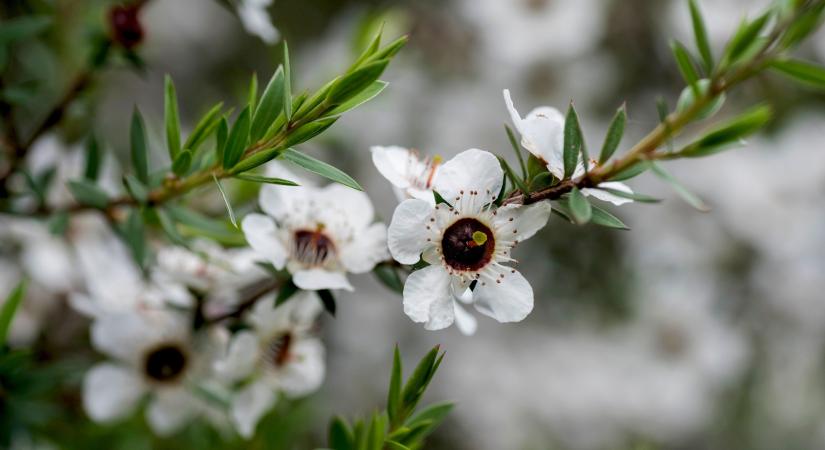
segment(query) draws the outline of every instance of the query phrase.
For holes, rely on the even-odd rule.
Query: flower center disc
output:
[[[183,373],[187,363],[187,358],[183,351],[178,347],[174,345],[164,345],[153,350],[146,356],[145,363],[145,372],[148,377],[156,381],[163,382],[168,382],[173,380]]]
[[[292,340],[292,334],[288,332],[277,335],[271,342],[268,349],[268,359],[276,368],[284,365],[289,359]]]
[[[481,269],[491,260],[495,247],[495,240],[492,232],[488,226],[473,218],[462,218],[449,226],[443,234],[442,243],[442,251],[446,264],[455,270],[468,271],[473,271]]]
[[[335,247],[332,240],[319,230],[297,230],[294,235],[294,243],[293,254],[297,260],[309,266],[318,266],[323,264],[329,257],[335,253]]]

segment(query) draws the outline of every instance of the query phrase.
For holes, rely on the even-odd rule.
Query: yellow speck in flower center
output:
[[[487,239],[488,239],[487,234],[481,231],[475,231],[472,235],[472,239],[475,244],[479,246],[480,246],[486,243]]]

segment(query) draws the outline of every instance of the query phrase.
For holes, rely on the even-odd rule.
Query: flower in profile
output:
[[[237,8],[238,15],[244,27],[248,33],[255,35],[268,44],[274,44],[279,38],[280,34],[271,21],[267,8],[272,4],[272,0],[241,0]]]
[[[226,355],[215,363],[215,371],[229,383],[243,383],[231,401],[231,417],[239,433],[247,439],[252,436],[261,417],[274,406],[280,392],[291,398],[309,394],[319,388],[323,380],[325,370],[324,349],[320,339],[313,335],[312,329],[321,310],[320,302],[313,292],[300,291],[284,304],[274,307],[274,296],[264,297],[256,303],[247,319],[251,329],[238,332],[229,343]]]
[[[396,146],[371,146],[372,161],[378,170],[393,186],[395,194],[399,201],[411,198],[415,198],[435,202],[432,190],[432,184],[442,159],[438,156],[429,157],[425,155],[421,155],[417,150]]]
[[[86,374],[83,385],[83,404],[89,416],[97,422],[110,422],[128,416],[146,395],[150,397],[146,413],[147,421],[154,432],[160,435],[168,435],[178,430],[199,414],[210,415],[210,406],[194,394],[192,388],[207,377],[209,366],[205,363],[210,350],[206,336],[194,336],[187,316],[176,311],[156,309],[144,309],[106,315],[95,320],[91,328],[91,339],[95,348],[110,357],[111,361],[99,363]]]
[[[513,124],[521,136],[521,145],[537,158],[544,162],[550,173],[558,179],[564,179],[564,161],[563,156],[564,130],[565,118],[557,109],[546,106],[537,107],[529,113],[526,117],[522,118],[514,106],[509,90],[505,89],[503,93],[506,105],[512,120]],[[595,188],[584,188],[580,191],[585,195],[590,196],[618,205],[632,202],[632,200],[612,193],[605,189],[620,191],[628,193],[634,192],[626,184],[619,182],[602,182]],[[584,174],[584,165],[580,160],[573,174],[574,178]],[[596,167],[596,161],[588,161],[588,169]]]
[[[382,223],[373,223],[374,211],[368,196],[364,193],[339,184],[331,184],[321,189],[303,181],[299,187],[266,185],[261,188],[259,199],[260,208],[267,214],[252,213],[243,218],[242,226],[246,239],[259,256],[269,262],[278,270],[285,268],[292,274],[295,285],[306,290],[334,289],[353,290],[345,273],[364,273],[372,270],[376,263],[385,260],[388,256],[386,245],[386,226]],[[279,165],[271,165],[268,175],[294,180],[295,176],[286,171]]]
[[[470,303],[480,312],[501,322],[513,322],[523,320],[533,308],[533,291],[526,279],[516,270],[504,264],[514,261],[509,254],[515,245],[533,235],[547,223],[551,208],[547,201],[527,206],[513,205],[495,208],[494,201],[502,186],[503,172],[497,158],[489,152],[471,148],[459,154],[441,166],[434,180],[434,190],[450,203],[435,205],[415,198],[404,201],[395,210],[388,233],[388,243],[392,257],[404,264],[416,264],[421,256],[430,266],[413,272],[407,279],[403,293],[404,311],[413,321],[423,323],[428,330],[444,329],[456,321],[462,333],[471,334],[475,328],[474,318],[462,309],[461,303]]]

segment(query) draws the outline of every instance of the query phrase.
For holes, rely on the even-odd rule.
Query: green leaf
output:
[[[280,155],[281,151],[281,147],[273,147],[275,148],[263,149],[245,158],[236,165],[230,172],[232,175],[237,177],[237,175],[255,168],[270,161]]]
[[[361,65],[361,64],[372,56],[379,50],[384,27],[383,23],[382,23],[369,45],[365,47],[365,48],[350,68],[349,71],[350,71]]]
[[[251,174],[238,174],[233,176],[234,178],[259,183],[272,184],[290,186],[299,186],[299,184],[295,182],[288,180],[280,178],[268,177]]]
[[[599,187],[599,189],[610,193],[617,196],[630,199],[638,202],[647,203],[657,203],[661,201],[661,199],[641,194],[634,192],[627,192],[611,188]]]
[[[548,173],[547,165],[534,155],[530,154],[527,160],[527,179],[532,180],[540,174],[544,173]]]
[[[710,209],[700,198],[691,192],[660,165],[654,162],[648,162],[650,168],[654,174],[664,181],[671,185],[671,186],[678,195],[691,206],[700,211],[705,212],[709,211]]]
[[[86,157],[84,173],[84,178],[93,181],[97,180],[101,163],[101,154],[97,140],[94,135],[91,135],[88,140],[86,148]]]
[[[223,169],[229,169],[236,165],[241,159],[249,141],[250,135],[250,111],[246,107],[240,114],[228,135],[223,152]],[[265,100],[263,98],[260,108],[262,108]]]
[[[355,439],[352,431],[343,418],[335,416],[331,421],[328,434],[328,445],[333,450],[355,450]]]
[[[384,443],[392,450],[410,450],[410,448],[402,444],[392,440],[388,440]]]
[[[678,100],[676,110],[681,113],[686,111],[692,107],[696,100],[697,96],[703,97],[708,95],[711,83],[709,79],[702,79],[697,82],[695,88],[687,87],[682,91]],[[700,110],[696,117],[701,120],[708,118],[716,114],[721,109],[726,99],[725,93],[720,93],[707,105]]]
[[[371,61],[377,61],[385,59],[389,59],[395,56],[406,44],[409,39],[407,36],[401,36],[377,52],[368,59]]]
[[[686,157],[701,157],[720,152],[728,148],[732,144],[740,142],[745,137],[763,128],[772,119],[772,109],[766,105],[761,105],[751,109],[708,133],[679,152],[679,155]]]
[[[10,328],[15,314],[25,295],[27,284],[26,280],[21,280],[6,298],[0,309],[0,347],[5,346]]]
[[[438,403],[430,405],[424,408],[416,414],[407,422],[407,426],[414,427],[426,421],[436,425],[443,421],[453,408],[454,404],[447,402],[442,403]]]
[[[370,424],[367,433],[367,437],[366,450],[382,450],[382,445],[384,441],[384,427],[381,415],[374,413],[370,421]]]
[[[501,166],[504,170],[506,175],[521,192],[526,193],[530,192],[524,182],[520,177],[515,174],[507,162],[503,158],[499,156],[498,158]]]
[[[622,139],[626,122],[626,109],[624,105],[621,106],[615,114],[608,128],[604,142],[600,153],[599,162],[600,165],[605,163],[609,160],[616,150]]]
[[[101,209],[108,207],[108,194],[95,184],[85,179],[80,180],[73,180],[68,182],[68,188],[76,200],[81,204]]]
[[[591,205],[592,211],[592,215],[591,222],[597,225],[618,229],[629,230],[629,228],[618,218],[607,211],[595,205]]]
[[[192,152],[187,149],[182,150],[174,160],[172,166],[172,171],[178,176],[182,176],[186,174],[189,169],[191,165],[192,159]]]
[[[332,116],[339,115],[345,112],[353,109],[371,100],[377,96],[387,87],[388,83],[380,80],[376,80],[359,93],[330,111],[324,115],[327,116]]]
[[[326,289],[322,289],[317,291],[318,296],[323,304],[324,308],[330,315],[334,317],[336,312],[336,304],[335,299],[333,295],[330,290]]]
[[[274,304],[276,307],[284,303],[296,293],[300,290],[294,283],[291,278],[281,286],[275,299]]]
[[[190,150],[194,153],[199,147],[217,128],[221,120],[221,109],[224,103],[220,102],[212,107],[201,119],[197,124],[187,139],[183,147]]]
[[[228,136],[229,132],[229,128],[228,123],[226,117],[221,117],[218,124],[216,131],[216,161],[223,162],[225,153],[225,149]]]
[[[258,84],[257,73],[253,72],[251,77],[248,95],[248,99],[247,103],[249,106],[250,110],[255,111],[258,94]]]
[[[147,251],[144,232],[144,224],[142,215],[139,209],[132,209],[129,214],[123,228],[123,235],[133,257],[139,267],[143,267],[146,261]]]
[[[233,226],[238,227],[235,214],[232,207],[229,199],[222,185],[216,176],[213,173],[212,177],[215,183],[216,184],[224,202],[228,215]]]
[[[689,5],[694,35],[696,43],[697,49],[702,59],[704,69],[706,74],[710,74],[713,70],[714,64],[712,52],[709,43],[706,27],[700,10],[695,0],[690,0]]]
[[[738,61],[749,49],[756,42],[759,35],[771,16],[770,10],[753,21],[749,23],[747,21],[743,22],[727,46],[724,59],[724,65],[732,64]]]
[[[359,184],[351,177],[342,171],[326,163],[311,157],[305,154],[290,148],[281,153],[281,156],[288,161],[298,165],[311,172],[348,187],[358,190],[363,190]]]
[[[377,264],[373,270],[373,272],[379,280],[383,284],[390,289],[400,294],[403,292],[403,287],[404,285],[398,273],[392,265],[388,264]]]
[[[571,191],[568,198],[568,202],[572,216],[575,222],[580,225],[584,224],[590,221],[592,217],[592,206],[582,192],[578,188],[574,187]]]
[[[817,30],[822,23],[823,17],[825,13],[825,3],[821,3],[810,6],[806,11],[802,11],[788,27],[781,39],[781,43],[782,47],[787,48],[796,44],[810,35],[813,31]]]
[[[132,174],[127,174],[123,176],[123,181],[126,188],[131,197],[140,204],[145,204],[148,198],[148,191],[145,185]]]
[[[564,178],[566,179],[571,177],[575,170],[579,160],[579,156],[582,146],[582,139],[578,122],[578,118],[572,102],[571,102],[565,117],[564,132],[563,158],[564,166]]]
[[[674,39],[670,43],[671,50],[673,54],[683,78],[688,85],[693,89],[696,90],[696,83],[699,78],[699,76],[696,70],[691,57],[684,45]]]
[[[228,246],[248,246],[243,233],[237,228],[232,225],[228,220],[216,219],[203,215],[192,210],[191,209],[169,205],[166,208],[171,217],[177,224],[182,234],[193,237],[204,237]]]
[[[292,117],[291,72],[291,68],[289,52],[287,42],[283,41],[283,65],[284,69],[283,100],[283,110],[287,122],[290,122]]]
[[[397,344],[394,350],[391,376],[388,394],[387,407],[387,412],[391,425],[393,428],[401,422],[404,418],[399,418],[399,414],[401,405],[402,364],[399,350]]]
[[[0,24],[0,46],[13,42],[27,39],[35,36],[43,32],[51,26],[53,22],[52,18],[48,16],[36,15],[29,15],[8,19],[4,19],[2,24]]]
[[[424,393],[435,372],[439,359],[438,359],[439,346],[434,346],[421,360],[405,384],[401,396],[401,401],[405,412],[412,411]]]
[[[825,68],[819,66],[806,61],[786,59],[787,60],[776,60],[771,62],[770,67],[783,74],[799,82],[818,89],[825,90]]]
[[[307,141],[319,135],[333,125],[338,118],[336,117],[330,117],[328,118],[320,119],[306,124],[300,127],[289,135],[283,147],[291,147]]]
[[[332,86],[326,96],[325,102],[332,107],[340,105],[354,97],[366,89],[376,81],[387,67],[389,59],[382,59],[364,65],[338,79]]]
[[[524,160],[518,141],[510,127],[505,124],[504,126],[508,139],[515,154],[519,162],[520,167],[522,172],[522,177],[527,179],[528,175],[527,166]]]
[[[156,208],[154,211],[163,230],[172,242],[179,245],[184,246],[188,245],[186,241],[180,233],[175,222],[172,219],[167,211],[162,208]]]
[[[133,113],[130,130],[131,158],[134,170],[137,177],[144,184],[148,182],[148,158],[144,122],[139,110],[135,107]]]
[[[62,236],[67,228],[69,222],[70,214],[66,211],[56,211],[49,217],[48,222],[48,227],[51,234],[58,236]]]
[[[180,122],[178,109],[178,105],[175,87],[170,76],[166,74],[164,82],[165,86],[164,93],[164,111],[167,146],[171,160],[175,161],[181,149],[180,144]]]
[[[264,91],[259,104],[255,110],[250,131],[251,141],[256,141],[261,138],[284,108],[284,93],[285,83],[283,66],[279,66],[271,78]]]

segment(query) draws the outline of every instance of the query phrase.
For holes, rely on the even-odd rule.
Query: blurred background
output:
[[[327,421],[334,414],[367,414],[384,403],[393,345],[398,342],[409,368],[432,345],[441,344],[448,354],[425,400],[453,400],[457,407],[426,448],[459,450],[578,449],[825,449],[825,138],[825,97],[766,75],[732,93],[722,111],[723,117],[765,98],[777,108],[776,118],[768,132],[751,140],[746,147],[706,159],[673,162],[667,166],[713,208],[708,214],[695,211],[654,178],[645,175],[630,182],[634,190],[666,199],[659,205],[634,204],[611,210],[631,227],[630,232],[571,225],[554,215],[547,228],[515,253],[536,294],[535,311],[522,323],[505,325],[481,318],[476,336],[464,337],[455,328],[429,333],[403,315],[400,298],[369,275],[354,277],[355,293],[339,293],[338,317],[322,322],[328,365],[325,386],[314,396],[274,412],[263,427],[275,437],[267,448],[310,448],[323,445]],[[574,99],[590,146],[597,147],[616,108],[626,101],[629,120],[622,151],[657,125],[656,96],[674,105],[683,84],[668,49],[668,38],[692,42],[687,3],[679,0],[408,0],[276,0],[269,12],[280,35],[290,43],[296,89],[314,89],[346,66],[382,22],[389,38],[408,33],[411,40],[383,77],[391,84],[377,99],[349,114],[305,150],[355,176],[374,201],[378,215],[388,223],[397,200],[370,161],[369,145],[403,145],[448,158],[466,148],[479,147],[513,159],[502,124],[510,122],[500,91],[509,87],[522,114],[541,104],[563,109]],[[184,131],[217,100],[232,104],[243,98],[252,71],[265,81],[280,61],[280,49],[246,33],[231,9],[207,0],[150,0],[140,13],[146,36],[138,52],[145,64],[143,71],[113,68],[95,81],[92,92],[75,105],[59,130],[36,143],[38,152],[73,151],[90,125],[119,161],[128,161],[128,126],[133,105],[139,105],[158,148],[163,139],[163,74],[176,79]],[[169,440],[151,438],[137,419],[111,428],[90,424],[77,403],[81,370],[97,357],[86,345],[85,320],[72,314],[62,294],[75,282],[59,268],[73,265],[70,249],[43,229],[3,225],[0,264],[0,295],[4,296],[26,270],[34,282],[13,327],[13,339],[35,348],[43,365],[61,359],[61,388],[32,407],[62,410],[64,426],[53,427],[68,448],[244,448],[244,444],[212,442],[200,424]],[[27,104],[33,117],[41,115],[65,88],[89,51],[89,29],[102,28],[106,1],[34,2],[57,11],[57,27],[45,41],[33,43],[17,56],[36,67],[41,89]],[[768,2],[760,0],[700,0],[717,53],[744,15],[755,16]],[[801,52],[802,58],[825,62],[825,35],[820,31]],[[205,190],[201,206],[221,215],[224,206],[213,190]],[[0,414],[7,415],[9,406],[0,390]],[[38,443],[17,439],[19,449]],[[235,190],[233,196],[250,199],[250,194]],[[252,200],[238,214],[255,208]]]

